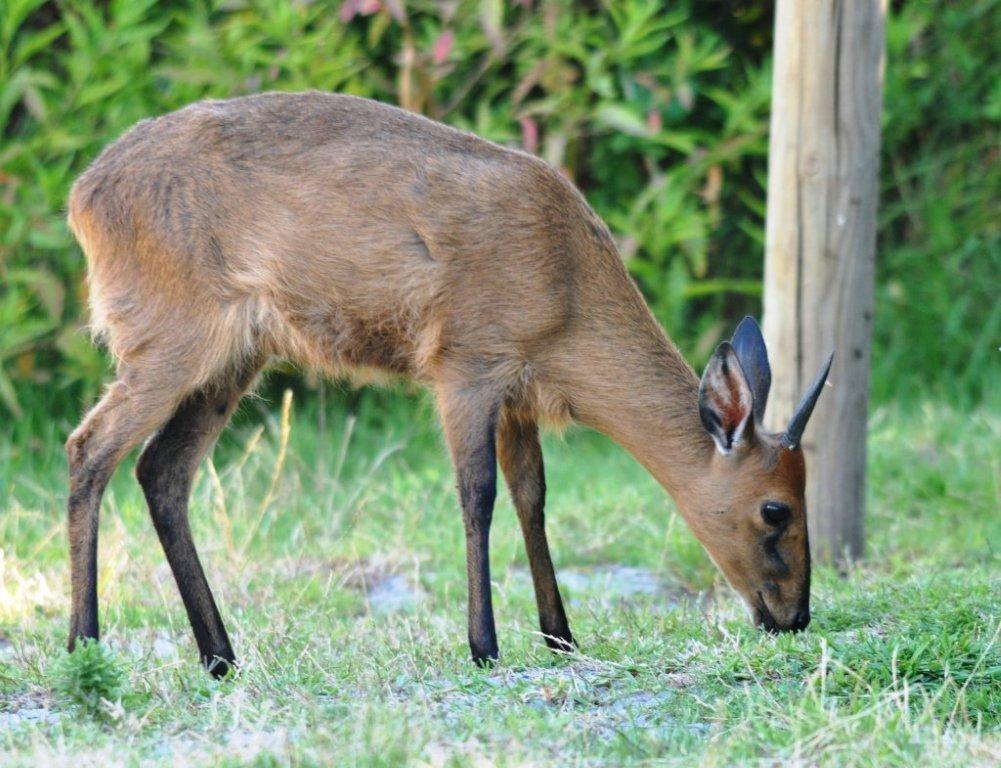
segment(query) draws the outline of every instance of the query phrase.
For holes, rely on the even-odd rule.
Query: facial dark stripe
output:
[[[785,527],[780,529],[766,535],[762,540],[762,547],[769,564],[779,576],[786,576],[790,571],[789,567],[782,558],[777,549],[777,543],[785,531]]]

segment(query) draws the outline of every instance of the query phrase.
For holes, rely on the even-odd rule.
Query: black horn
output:
[[[832,352],[820,372],[802,398],[782,438],[782,445],[791,450],[798,447],[804,431],[828,376],[833,359],[834,353]]]
[[[751,389],[754,419],[758,424],[762,423],[771,383],[771,371],[764,339],[758,323],[751,316],[746,316],[739,324],[732,338],[731,342],[745,377]]]

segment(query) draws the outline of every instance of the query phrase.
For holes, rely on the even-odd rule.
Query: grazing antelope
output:
[[[617,253],[607,229],[569,182],[542,161],[396,108],[354,97],[308,92],[202,102],[137,126],[103,153],[76,182],[69,197],[69,224],[86,254],[93,325],[117,360],[117,379],[68,440],[72,608],[69,644],[98,636],[96,573],[99,504],[112,471],[128,451],[150,436],[135,469],[191,622],[202,660],[214,675],[224,675],[235,656],[192,542],[187,506],[194,472],[259,371],[273,357],[332,372],[374,369],[415,378],[434,390],[456,473],[467,547],[469,647],[477,664],[499,657],[491,600],[488,543],[499,461],[523,530],[543,634],[553,650],[574,647],[544,531],[544,478],[537,424],[576,421],[602,431],[634,454],[675,499],[683,516],[760,624],[769,629],[802,629],[809,621],[810,564],[804,498],[804,458],[798,442],[828,372],[823,370],[783,435],[768,434],[760,427],[771,378],[761,330],[749,317],[714,353],[700,381],[652,317]]]

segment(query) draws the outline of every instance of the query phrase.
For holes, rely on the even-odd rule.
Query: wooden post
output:
[[[802,443],[808,462],[807,499],[811,542],[814,555],[829,562],[856,558],[862,554],[865,492],[866,428],[870,359],[878,169],[885,38],[886,0],[778,0],[776,13],[766,239],[764,331],[771,356],[774,382],[766,418],[771,429],[783,429],[800,397],[829,351],[835,350],[833,369]]]

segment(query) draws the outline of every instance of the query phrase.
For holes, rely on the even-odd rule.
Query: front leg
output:
[[[499,400],[477,386],[439,389],[439,403],[446,437],[454,463],[465,531],[468,587],[468,637],[471,654],[475,664],[486,666],[496,661],[499,655],[492,604],[489,558],[489,534],[496,494],[497,469],[496,464],[495,437]]]
[[[544,505],[546,492],[542,454],[536,422],[530,417],[505,409],[498,430],[499,459],[522,529],[538,608],[540,627],[547,646],[554,651],[572,652],[577,646],[570,630],[557,583],[545,529]]]

